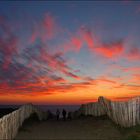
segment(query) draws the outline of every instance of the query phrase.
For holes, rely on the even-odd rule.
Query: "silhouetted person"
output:
[[[62,112],[63,118],[64,122],[66,119],[66,110],[64,108]]]
[[[68,112],[68,119],[71,120],[72,118],[72,113],[70,112]]]
[[[59,119],[60,112],[58,108],[56,111],[56,116],[58,121]]]
[[[47,112],[48,116],[47,119],[53,119],[53,115],[51,111],[49,109]]]

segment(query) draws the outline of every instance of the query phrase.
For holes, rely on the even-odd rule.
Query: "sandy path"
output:
[[[40,139],[57,140],[119,140],[123,139],[123,138],[119,131],[111,121],[107,119],[97,120],[91,117],[86,117],[88,118],[74,120],[68,121],[65,122],[61,120],[59,121],[53,120],[41,122],[34,121],[26,123],[25,122],[23,126],[20,130],[17,136],[16,135],[16,140],[21,139],[25,139],[23,140],[29,139],[27,140],[35,139],[42,140]]]

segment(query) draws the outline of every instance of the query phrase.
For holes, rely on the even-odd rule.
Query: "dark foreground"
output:
[[[87,117],[83,117],[78,119],[72,120],[63,121],[63,120],[58,121],[54,120],[51,120],[40,122],[36,119],[31,118],[26,121],[23,125],[15,139],[18,140],[22,139],[27,140],[31,140],[35,139],[42,140],[42,139],[49,140],[126,140],[124,139],[132,140],[139,140],[140,136],[138,139],[136,139],[133,137],[129,137],[128,130],[121,129],[118,127],[107,118],[99,118]]]

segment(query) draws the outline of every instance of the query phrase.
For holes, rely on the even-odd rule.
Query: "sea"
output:
[[[44,111],[48,111],[48,110],[52,112],[50,113],[56,114],[56,111],[58,108],[61,113],[64,108],[67,112],[73,112],[79,109],[80,107],[80,105],[34,105],[36,106],[43,110]],[[0,105],[0,108],[10,108],[17,109],[23,105]]]

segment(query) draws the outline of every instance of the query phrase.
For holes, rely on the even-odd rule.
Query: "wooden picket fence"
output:
[[[13,112],[6,115],[1,118],[0,119],[0,140],[10,140],[14,139],[18,131],[18,130],[22,125],[25,119],[29,118],[32,115],[30,114],[36,113],[40,121],[41,120],[45,119],[45,118],[47,114],[31,104],[28,104],[26,105],[21,106],[18,110],[13,111]]]
[[[103,97],[99,97],[98,102],[90,103],[82,105],[79,111],[81,111],[81,114],[88,115],[98,116],[107,115],[111,119],[117,124],[123,127],[129,127],[134,126],[140,124],[140,96],[131,99],[127,101],[112,101],[107,99]]]

